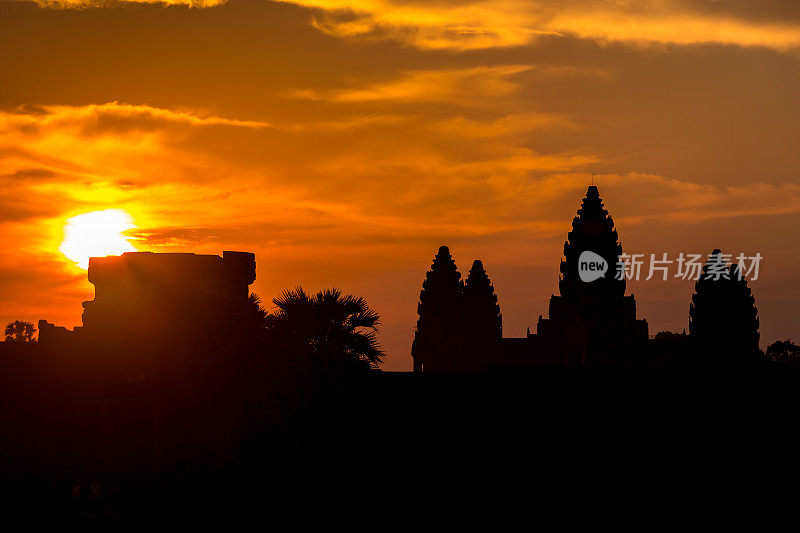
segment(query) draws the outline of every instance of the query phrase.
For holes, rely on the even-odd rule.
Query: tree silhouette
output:
[[[457,345],[462,332],[461,315],[462,292],[463,286],[459,272],[447,246],[441,246],[425,279],[418,304],[418,316],[417,327],[412,348],[412,356],[414,360],[414,372],[422,372],[424,365],[426,371],[439,371],[448,369],[446,361],[458,358],[461,353]]]
[[[779,363],[796,364],[800,363],[800,346],[795,344],[790,340],[788,339],[784,341],[777,341],[767,347],[766,356],[770,361]]]
[[[260,298],[257,294],[251,292],[248,296],[248,319],[252,326],[259,329],[267,326],[269,322],[268,318],[269,314],[262,305],[262,302]]]
[[[33,342],[33,336],[36,331],[36,329],[32,323],[18,320],[7,324],[5,331],[5,342]]]
[[[715,249],[704,266],[703,271],[696,283],[691,305],[689,331],[696,351],[701,360],[725,363],[753,361],[760,356],[759,343],[759,320],[754,298],[744,278],[740,278],[738,266],[725,263],[721,250]]]
[[[310,356],[314,363],[320,363],[329,371],[335,367],[356,363],[366,364],[376,369],[382,362],[385,355],[381,349],[377,337],[380,315],[371,309],[364,298],[352,295],[345,295],[337,288],[325,289],[313,295],[307,293],[299,285],[296,289],[284,292],[272,301],[278,309],[266,317],[267,329],[282,338],[285,344]]]

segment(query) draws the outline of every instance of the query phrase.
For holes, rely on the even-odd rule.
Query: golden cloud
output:
[[[186,6],[192,8],[207,8],[219,6],[225,3],[228,0],[31,0],[43,7],[62,9],[77,9],[94,7],[97,8],[107,8],[119,6],[127,4],[153,4],[169,6]]]
[[[29,130],[33,128],[45,129],[54,127],[79,126],[84,130],[101,127],[103,123],[118,120],[127,120],[129,127],[136,122],[143,125],[148,123],[155,124],[166,122],[196,126],[218,125],[257,128],[270,127],[270,124],[258,121],[246,121],[224,118],[206,114],[196,110],[170,110],[144,105],[133,105],[116,102],[110,102],[102,104],[93,104],[81,106],[45,105],[18,108],[16,113],[0,113],[0,131],[10,129]]]
[[[705,4],[663,0],[625,1],[592,1],[534,2],[523,0],[480,0],[472,2],[400,2],[389,0],[294,0],[298,4],[320,10],[314,24],[324,32],[343,37],[390,38],[425,48],[474,49],[525,45],[542,36],[569,35],[606,42],[660,43],[681,44],[714,43],[744,46],[760,46],[783,50],[800,45],[800,23],[748,18],[724,11],[724,7],[711,12]]]
[[[554,2],[519,0],[491,0],[427,2],[409,2],[394,0],[286,0],[291,3],[313,10],[313,25],[328,34],[343,38],[391,39],[423,48],[467,50],[526,45],[541,37],[566,35],[606,42],[688,44],[710,43],[765,47],[781,51],[800,46],[800,21],[758,16],[761,10],[770,14],[770,10],[753,1],[743,8],[724,2],[713,4],[680,0],[574,0]],[[31,0],[44,7],[59,8],[112,7],[128,4],[152,4],[198,8],[213,8],[225,4],[227,0]]]
[[[470,105],[487,98],[495,98],[509,95],[517,91],[520,85],[512,80],[515,75],[531,70],[534,67],[523,65],[507,65],[505,66],[485,66],[462,69],[447,69],[414,71],[401,73],[396,80],[358,88],[334,91],[323,93],[307,90],[295,91],[289,95],[297,98],[326,99],[341,102],[428,102],[466,105]]]
[[[586,184],[588,167],[604,164],[600,156],[581,150],[540,153],[514,140],[535,130],[549,131],[581,129],[572,117],[563,114],[515,113],[480,120],[456,114],[438,119],[422,117],[413,112],[407,115],[348,117],[340,122],[280,124],[220,117],[201,113],[111,102],[106,104],[79,106],[46,106],[0,113],[0,179],[7,199],[49,195],[54,201],[31,202],[28,215],[130,204],[138,212],[145,204],[186,221],[188,228],[198,225],[190,217],[201,216],[205,226],[222,227],[233,212],[239,225],[306,219],[309,212],[345,224],[360,220],[391,232],[403,227],[411,232],[431,226],[426,214],[430,202],[443,201],[437,220],[462,235],[506,230],[529,223],[533,212],[543,215],[537,222],[561,220],[548,207],[555,195],[573,196]],[[632,204],[618,215],[639,219],[639,208],[649,210],[653,219],[676,222],[756,214],[797,212],[798,186],[754,183],[737,186],[717,186],[634,172],[627,174],[603,174],[605,188],[623,187]],[[426,72],[423,84],[401,82],[397,86],[414,88],[403,93],[407,98],[421,97],[430,79]],[[463,223],[464,212],[479,213],[487,220],[476,226]],[[195,205],[217,203],[218,209],[197,211]],[[5,211],[21,215],[24,203]],[[299,157],[306,145],[318,148]],[[489,221],[489,212],[507,213]],[[366,94],[386,94],[381,90],[365,89]],[[393,134],[391,143],[384,142],[383,135]],[[156,217],[152,225],[164,223]]]

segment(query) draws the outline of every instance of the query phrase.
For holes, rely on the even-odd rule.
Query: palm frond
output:
[[[269,316],[267,328],[280,330],[294,338],[299,345],[304,345],[323,360],[351,359],[369,362],[371,366],[376,367],[382,362],[385,355],[381,349],[377,337],[380,315],[370,307],[363,297],[343,293],[336,287],[324,289],[314,294],[307,293],[302,287],[298,286],[293,290],[286,290],[272,300],[277,309]]]
[[[378,313],[371,309],[367,309],[367,310],[351,315],[348,320],[350,328],[369,328],[378,331],[378,327],[381,323],[380,317]]]

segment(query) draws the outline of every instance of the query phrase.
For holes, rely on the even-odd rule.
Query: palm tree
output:
[[[33,324],[29,322],[17,320],[13,322],[8,323],[5,329],[5,338],[6,342],[33,342],[33,336],[36,330]]]
[[[313,295],[307,293],[299,286],[293,290],[288,290],[272,300],[277,309],[268,317],[268,329],[281,335],[291,344],[303,350],[328,368],[354,362],[365,363],[376,369],[382,362],[385,355],[381,349],[377,337],[380,320],[379,314],[371,309],[364,298],[352,295],[345,295],[337,288],[325,289]]]
[[[256,294],[251,292],[248,296],[248,304],[249,318],[250,320],[256,328],[264,328],[268,323],[268,312],[263,308],[261,298]]]

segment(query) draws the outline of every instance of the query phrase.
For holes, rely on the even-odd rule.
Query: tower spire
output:
[[[637,319],[634,296],[625,296],[626,280],[618,278],[616,270],[622,249],[613,220],[605,208],[596,184],[588,187],[564,245],[564,257],[560,264],[559,295],[551,296],[548,319],[538,319],[537,334],[542,336],[544,343],[554,347],[557,360],[567,364],[619,363],[627,361],[641,351],[648,338],[646,321]],[[581,256],[586,252],[600,256],[608,266],[603,276],[592,281],[583,281],[580,276]]]

